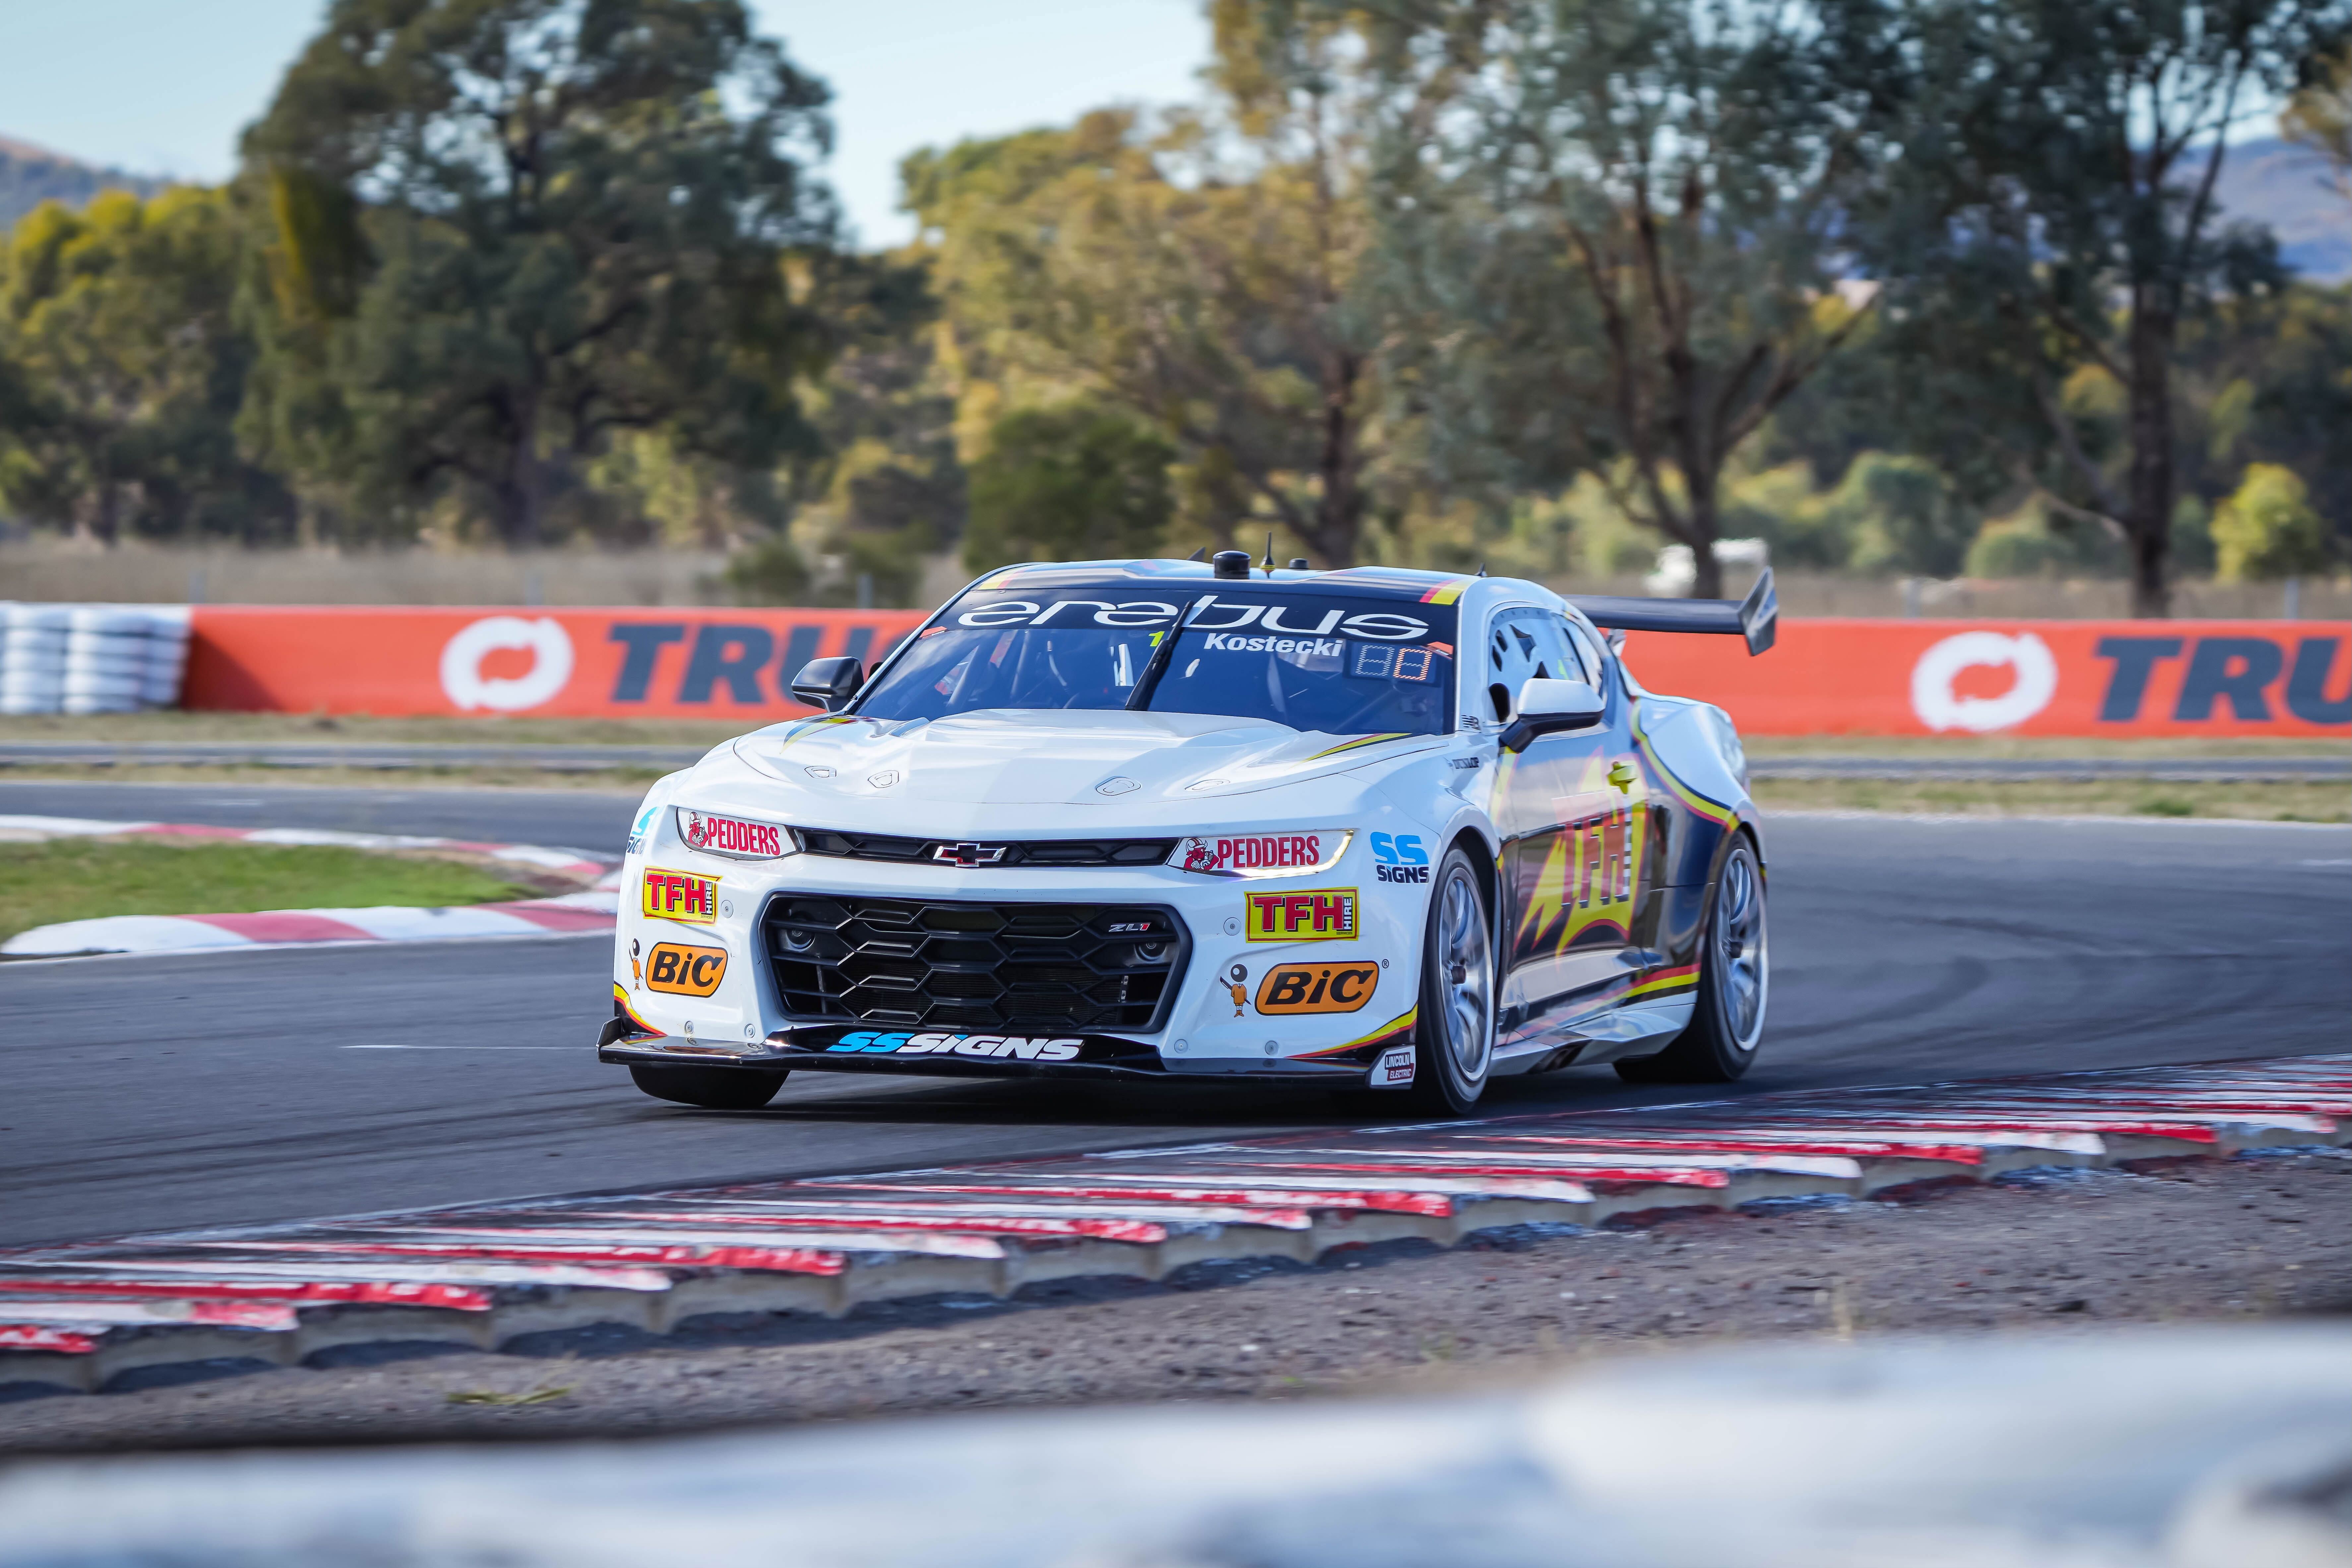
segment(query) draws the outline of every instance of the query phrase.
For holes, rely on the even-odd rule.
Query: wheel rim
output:
[[[1764,909],[1760,881],[1753,860],[1744,848],[1729,857],[1719,882],[1714,922],[1715,965],[1727,1034],[1737,1050],[1753,1051],[1760,1037],[1765,1010],[1769,973]]]
[[[1491,1056],[1492,964],[1486,924],[1475,885],[1466,873],[1458,871],[1448,879],[1442,892],[1437,945],[1440,967],[1438,977],[1442,1016],[1438,1021],[1447,1066],[1465,1087],[1482,1082]]]

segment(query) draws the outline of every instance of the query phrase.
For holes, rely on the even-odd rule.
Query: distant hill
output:
[[[2231,146],[2226,153],[2216,187],[2218,204],[2228,217],[2266,224],[2278,235],[2284,261],[2305,278],[2320,283],[2352,281],[2352,205],[2333,190],[2327,163],[2316,153],[2273,137]],[[2182,175],[2192,180],[2204,165],[2201,158]]]
[[[2292,268],[2315,282],[2338,283],[2352,280],[2352,205],[2334,193],[2326,163],[2317,153],[2274,137],[2231,146],[2216,189],[2221,206],[2229,217],[2267,224],[2279,237],[2284,258]],[[79,207],[103,189],[124,188],[147,197],[171,182],[94,166],[23,142],[0,135],[0,232],[46,199]],[[2182,167],[2182,178],[2192,181],[2203,165],[2201,158]]]
[[[52,199],[78,208],[104,189],[123,188],[147,197],[163,189],[170,182],[131,174],[117,169],[95,167],[21,141],[0,137],[0,230],[4,230],[41,203]]]

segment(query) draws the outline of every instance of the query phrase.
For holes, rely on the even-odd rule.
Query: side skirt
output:
[[[1640,999],[1548,1025],[1536,1036],[1522,1039],[1496,1056],[1490,1073],[1498,1077],[1546,1071],[1570,1065],[1593,1065],[1651,1053],[1662,1048],[1688,1026],[1696,1008],[1695,988],[1669,995]]]

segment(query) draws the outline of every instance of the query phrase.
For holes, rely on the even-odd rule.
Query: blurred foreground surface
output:
[[[1688,1568],[1883,1563],[2189,1568],[2342,1563],[2352,1552],[2352,1332],[2331,1327],[2134,1329],[2095,1342],[1987,1338],[1707,1351],[1601,1367],[1514,1398],[965,1417],[622,1445],[208,1456],[27,1463],[0,1476],[0,1566],[17,1568],[166,1563],[180,1568],[349,1563],[377,1568],[648,1563],[1210,1565]]]

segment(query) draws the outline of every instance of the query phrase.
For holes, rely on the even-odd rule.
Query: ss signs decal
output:
[[[1376,879],[1385,883],[1428,883],[1431,875],[1426,852],[1418,835],[1375,832],[1369,836],[1376,864]]]
[[[711,995],[717,989],[725,973],[729,955],[722,950],[663,942],[654,946],[646,963],[645,984],[650,990],[699,997]]]

